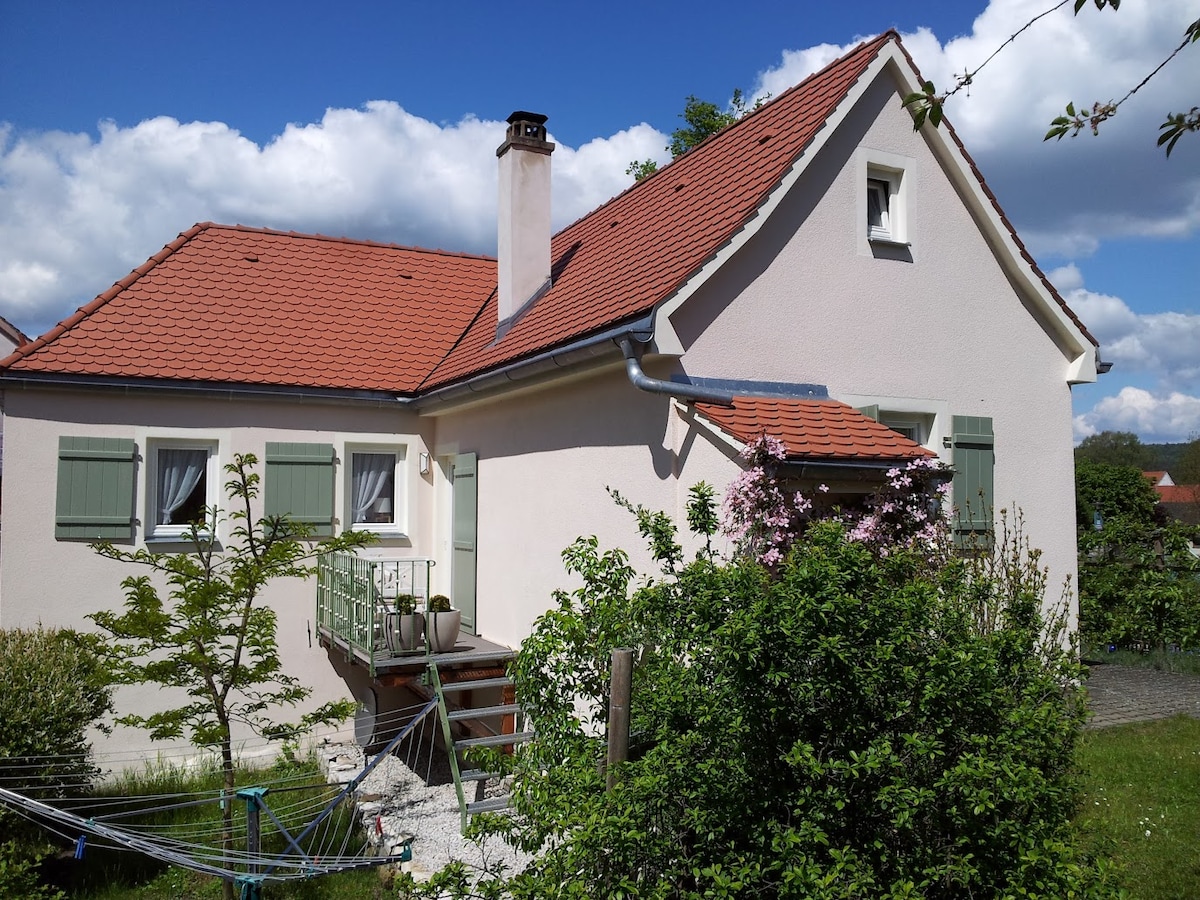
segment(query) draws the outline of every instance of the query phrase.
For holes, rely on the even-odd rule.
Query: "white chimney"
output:
[[[550,209],[551,174],[550,155],[556,146],[546,140],[545,115],[516,110],[507,118],[509,125],[505,141],[496,151],[499,161],[498,241],[498,338],[502,335],[517,314],[549,287],[551,274],[550,249],[551,228]]]

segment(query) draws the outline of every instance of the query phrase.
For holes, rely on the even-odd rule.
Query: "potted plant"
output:
[[[450,600],[446,595],[439,594],[430,597],[427,608],[428,616],[428,633],[427,638],[431,652],[444,653],[453,651],[458,637],[461,625],[461,611],[452,609]]]
[[[403,593],[395,597],[395,613],[388,615],[387,639],[389,648],[394,652],[412,651],[418,649],[424,633],[424,617],[416,611],[416,598],[411,594]]]

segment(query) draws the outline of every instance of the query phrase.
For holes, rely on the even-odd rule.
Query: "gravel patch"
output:
[[[446,753],[437,747],[407,748],[402,744],[394,754],[383,759],[354,792],[357,807],[371,843],[382,853],[397,853],[407,837],[412,836],[412,861],[401,866],[419,880],[424,880],[453,860],[461,861],[470,869],[480,870],[503,863],[509,872],[520,871],[530,859],[495,837],[480,843],[464,839],[460,832],[460,811]],[[367,762],[363,749],[354,743],[329,743],[319,749],[322,767],[331,783],[347,783],[361,773]],[[485,787],[485,797],[499,793],[503,788],[494,780]],[[464,786],[469,791],[477,790],[474,784]]]

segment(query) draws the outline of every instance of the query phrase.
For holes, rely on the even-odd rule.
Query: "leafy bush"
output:
[[[1055,618],[1043,616],[1044,576],[1018,533],[1003,536],[991,557],[958,558],[913,542],[887,547],[851,539],[845,523],[812,522],[773,571],[746,555],[723,564],[707,552],[686,566],[666,516],[633,508],[663,571],[631,592],[636,575],[619,549],[601,552],[595,538],[579,539],[563,556],[584,584],[539,620],[516,662],[517,694],[536,723],[539,738],[515,757],[515,818],[479,823],[538,856],[523,872],[470,887],[477,896],[552,897],[688,897],[921,898],[1107,896],[1106,868],[1079,851],[1071,824],[1078,797],[1072,759],[1084,715],[1079,670]],[[606,792],[603,766],[610,652],[619,646],[635,649],[630,761],[621,765],[615,789]],[[712,522],[710,493],[694,494],[689,523]],[[445,872],[429,890],[469,891],[462,870]]]
[[[98,771],[90,757],[89,728],[97,726],[112,707],[106,674],[97,659],[93,637],[65,630],[39,628],[32,630],[17,629],[0,631],[0,676],[5,688],[0,693],[0,786],[39,799],[85,793]],[[44,832],[11,812],[0,812],[0,897],[49,897],[57,894],[38,885],[37,865],[50,849]]]
[[[1166,519],[1156,508],[1157,497],[1148,480],[1136,468],[1098,464],[1081,459],[1076,465],[1081,633],[1088,644],[1148,652],[1200,648],[1200,565],[1189,549],[1196,528]]]

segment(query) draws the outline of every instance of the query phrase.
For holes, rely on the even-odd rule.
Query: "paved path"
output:
[[[1097,728],[1163,718],[1183,713],[1200,718],[1200,675],[1161,672],[1153,669],[1100,664],[1090,666],[1087,688],[1092,716],[1087,727]]]

